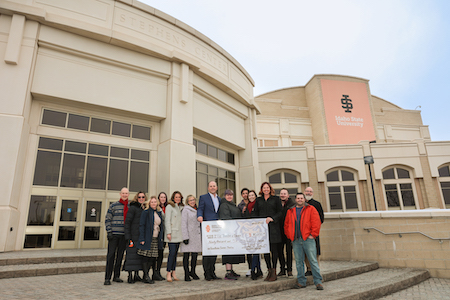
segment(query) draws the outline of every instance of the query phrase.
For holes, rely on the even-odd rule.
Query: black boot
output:
[[[133,280],[132,271],[129,271],[128,273],[128,277],[127,282],[130,284],[132,284],[136,282]]]
[[[192,253],[191,256],[191,270],[189,274],[193,278],[191,279],[198,280],[200,279],[196,273],[195,271],[196,269],[198,253]]]
[[[185,275],[185,281],[191,281],[190,275],[189,272],[189,254],[191,253],[184,253],[183,256],[183,267]]]
[[[148,283],[152,284],[155,282],[149,277],[149,273],[150,265],[148,259],[145,259],[147,260],[143,262],[143,268],[144,274],[143,281],[144,283]]]
[[[140,281],[142,281],[142,279],[139,275],[139,271],[135,271],[134,280],[135,282]]]
[[[158,269],[157,268],[158,263],[157,258],[153,258],[152,261],[153,274],[152,279],[155,281],[163,281],[164,279],[161,275]]]
[[[253,280],[257,280],[258,278],[257,274],[253,269],[251,272],[251,279]]]
[[[161,275],[161,273],[160,272],[162,264],[163,258],[163,254],[164,250],[158,250],[158,257],[156,261],[156,278],[158,278],[159,279],[152,278],[155,280],[162,281],[166,279]],[[155,278],[155,273],[154,276]]]

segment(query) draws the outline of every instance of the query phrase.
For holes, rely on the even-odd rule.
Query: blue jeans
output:
[[[168,243],[169,251],[169,253],[167,265],[167,272],[175,271],[176,267],[176,260],[178,251],[180,244],[181,243]]]
[[[292,244],[295,257],[297,272],[297,279],[299,284],[306,286],[307,280],[305,274],[304,259],[305,253],[310,263],[313,276],[313,280],[315,285],[322,283],[322,278],[318,264],[316,254],[316,245],[314,239],[301,240],[303,239],[297,239],[292,242]]]
[[[252,257],[251,267],[251,270],[255,272],[261,270],[260,259],[260,254],[254,254],[250,256]]]

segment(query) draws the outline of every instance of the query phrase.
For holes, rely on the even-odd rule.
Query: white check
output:
[[[220,255],[243,254],[270,253],[268,226],[263,218],[259,219],[239,219],[229,220],[207,221],[202,222],[202,255]]]

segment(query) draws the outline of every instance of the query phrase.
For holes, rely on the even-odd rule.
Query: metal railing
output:
[[[443,240],[450,240],[450,236],[449,238],[434,238],[428,235],[418,231],[404,232],[398,232],[390,233],[386,233],[374,227],[364,227],[363,229],[367,231],[368,232],[370,232],[370,230],[374,230],[379,232],[385,235],[399,235],[400,239],[401,238],[403,234],[420,234],[432,240],[438,240],[441,245],[443,242]]]

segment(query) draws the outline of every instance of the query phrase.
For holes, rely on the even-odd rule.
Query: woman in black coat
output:
[[[241,210],[237,207],[233,201],[234,194],[232,190],[228,189],[224,192],[225,199],[221,200],[218,212],[220,220],[224,220],[237,219],[242,218],[242,214]],[[222,264],[226,264],[226,272],[225,279],[232,280],[236,280],[241,276],[233,271],[232,266],[234,264],[245,263],[245,255],[243,254],[241,255],[222,255]]]
[[[266,223],[268,224],[269,230],[270,253],[264,254],[264,256],[268,270],[269,271],[265,281],[273,281],[277,280],[276,270],[278,257],[278,251],[281,241],[281,235],[280,224],[282,217],[282,206],[279,197],[275,196],[275,192],[270,183],[264,182],[261,186],[260,196],[255,200],[254,211],[255,215],[261,218],[266,218]]]
[[[137,253],[143,257],[143,268],[144,274],[143,283],[155,283],[149,276],[149,270],[153,265],[153,277],[155,277],[156,261],[158,254],[158,249],[162,248],[164,232],[164,224],[161,210],[158,205],[158,201],[155,196],[152,196],[149,202],[146,203],[146,209],[142,212],[140,220],[138,247]]]
[[[128,246],[126,252],[126,258],[124,263],[123,270],[128,271],[128,283],[133,283],[136,281],[142,281],[138,274],[139,270],[142,270],[142,256],[137,254],[137,245],[139,237],[139,227],[141,214],[144,208],[144,204],[147,200],[147,197],[144,192],[140,191],[135,195],[134,199],[130,202],[129,207],[125,221],[124,228],[125,234],[125,238]],[[136,272],[135,273],[134,279],[132,275],[132,271]]]

